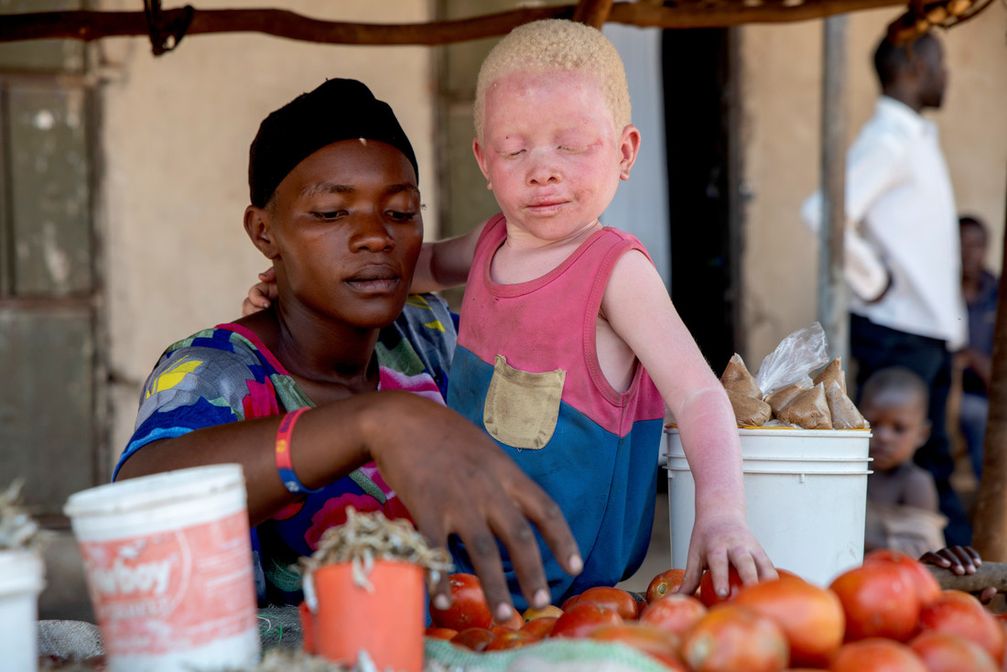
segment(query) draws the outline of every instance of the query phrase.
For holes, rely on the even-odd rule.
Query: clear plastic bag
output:
[[[815,322],[808,327],[795,331],[783,339],[774,351],[765,357],[761,363],[756,377],[756,381],[764,397],[768,397],[777,391],[790,385],[810,379],[810,375],[830,362],[826,335],[820,323]]]

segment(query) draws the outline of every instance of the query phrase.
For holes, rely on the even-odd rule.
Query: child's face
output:
[[[878,471],[886,471],[894,468],[911,459],[916,449],[925,443],[929,436],[930,428],[926,416],[926,409],[920,394],[908,391],[894,390],[879,392],[861,404],[861,411],[871,425],[872,437],[870,443],[870,455],[874,460],[872,468]]]
[[[476,158],[510,227],[544,241],[560,241],[594,224],[612,200],[620,179],[627,179],[639,146],[639,132],[631,125],[619,130],[615,129],[612,115],[599,85],[590,74],[578,71],[550,71],[543,73],[518,72],[507,75],[494,82],[486,93],[482,138],[477,138],[473,145]]]

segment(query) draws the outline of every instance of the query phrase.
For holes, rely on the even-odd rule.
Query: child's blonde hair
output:
[[[546,19],[524,24],[514,29],[494,47],[483,62],[478,75],[474,108],[475,137],[482,139],[485,100],[486,92],[492,83],[509,74],[521,71],[573,70],[586,72],[596,77],[613,118],[617,132],[621,131],[631,120],[631,104],[623,62],[613,44],[598,30],[581,23],[557,19]]]

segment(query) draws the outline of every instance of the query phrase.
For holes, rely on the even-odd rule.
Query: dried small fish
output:
[[[433,581],[443,573],[450,572],[453,568],[449,553],[444,548],[432,548],[407,519],[388,520],[381,512],[358,513],[353,507],[348,507],[346,524],[330,528],[323,533],[316,551],[311,557],[302,561],[306,573],[313,572],[323,565],[352,562],[354,582],[369,591],[373,589],[368,578],[376,560],[394,560],[412,563],[425,568]]]
[[[39,526],[21,506],[20,501],[21,490],[23,486],[23,481],[19,479],[10,484],[0,496],[0,549],[35,548],[40,541]]]

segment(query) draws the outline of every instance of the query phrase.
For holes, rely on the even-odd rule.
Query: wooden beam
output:
[[[268,9],[196,9],[186,35],[219,33],[252,32],[307,42],[358,45],[440,45],[503,35],[518,25],[543,18],[572,18],[576,5],[530,7],[465,19],[411,24],[372,24],[317,20],[284,10]],[[673,8],[640,2],[613,2],[607,21],[640,27],[679,28],[725,27],[753,23],[772,23],[802,21],[842,13],[904,4],[904,0],[807,0],[802,4],[787,8],[781,4],[754,6],[737,5],[708,7],[692,6]],[[63,11],[4,15],[0,21],[0,42],[56,38],[89,41],[110,37],[142,36],[149,34],[144,12]],[[161,16],[166,23],[178,19],[185,8],[162,9]]]
[[[995,327],[987,427],[984,442],[983,470],[976,507],[973,544],[985,559],[1001,562],[1007,561],[1007,268],[1000,274],[998,306]],[[1007,234],[1004,238],[1004,259],[1007,259]]]
[[[613,5],[613,0],[580,0],[577,5],[572,20],[581,22],[600,30],[606,21],[609,15]]]

